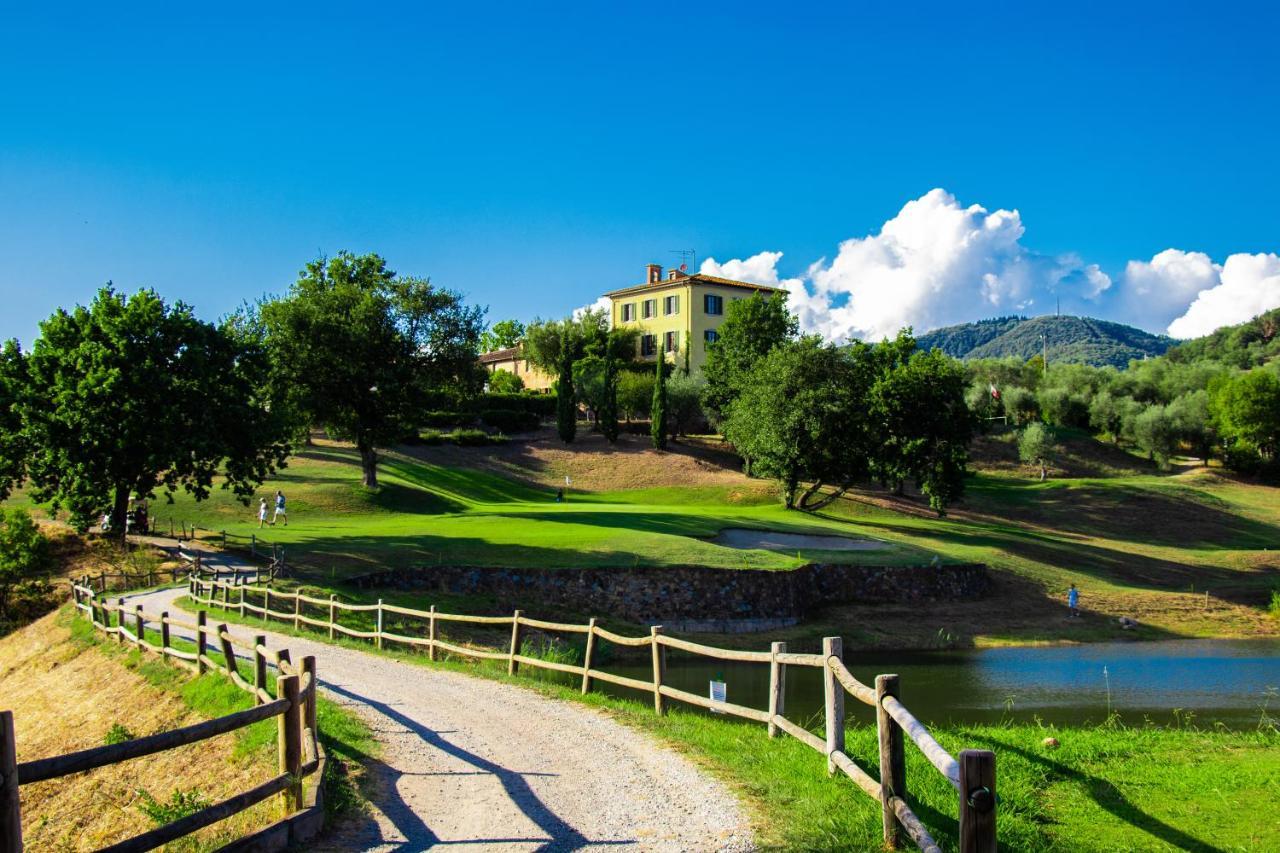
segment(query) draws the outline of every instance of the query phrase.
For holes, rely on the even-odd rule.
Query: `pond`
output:
[[[1196,726],[1210,726],[1217,722],[1238,730],[1256,727],[1265,708],[1274,718],[1280,716],[1280,640],[1189,640],[1158,642],[1131,642],[1045,647],[1015,647],[959,651],[847,653],[845,659],[855,676],[870,685],[877,673],[899,673],[903,702],[924,722],[934,724],[1040,720],[1057,724],[1097,723],[1105,719],[1110,708],[1129,724],[1139,724],[1146,718],[1163,725],[1191,716]],[[706,696],[712,678],[726,681],[728,701],[765,709],[768,689],[768,664],[716,662],[668,649],[668,684]],[[786,708],[788,718],[804,722],[821,714],[823,701],[819,669],[790,667],[787,672]],[[604,666],[604,670],[649,681],[651,665],[631,660]],[[873,719],[871,709],[849,700],[848,713],[866,723]],[[600,683],[599,687],[627,697],[641,694]]]

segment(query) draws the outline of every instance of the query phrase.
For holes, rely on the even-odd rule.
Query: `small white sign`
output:
[[[709,682],[709,698],[715,702],[726,702],[727,688],[725,682],[713,680]],[[713,713],[722,713],[722,712],[711,708]]]
[[[565,486],[568,487],[571,485],[571,480],[569,475],[565,475]]]

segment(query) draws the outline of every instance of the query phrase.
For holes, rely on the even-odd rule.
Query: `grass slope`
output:
[[[787,569],[807,560],[836,559],[832,553],[812,549],[790,554],[728,548],[706,541],[726,527],[760,528],[805,533],[863,535],[847,523],[785,512],[769,494],[727,486],[666,486],[633,491],[570,492],[565,503],[556,503],[554,490],[476,468],[447,467],[400,453],[388,453],[380,471],[380,488],[374,493],[359,486],[357,456],[351,448],[325,444],[298,454],[278,477],[262,487],[264,496],[282,488],[289,499],[290,523],[259,532],[253,513],[220,491],[200,505],[181,497],[172,509],[158,505],[155,513],[162,526],[169,515],[203,527],[242,535],[259,534],[286,547],[288,553],[338,578],[385,565],[468,565],[506,567],[618,567],[666,565],[698,565],[725,568]],[[854,558],[878,565],[919,564],[933,556],[909,545],[885,543],[885,548],[857,553]]]

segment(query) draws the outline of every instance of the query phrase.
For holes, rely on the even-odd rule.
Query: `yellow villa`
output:
[[[716,277],[700,273],[688,274],[677,269],[670,269],[664,278],[661,264],[647,264],[645,282],[606,293],[612,304],[612,323],[616,328],[635,327],[642,333],[638,343],[638,355],[642,360],[655,361],[660,352],[666,358],[698,374],[705,362],[708,344],[715,340],[728,304],[758,292],[767,297],[781,291],[777,288]]]

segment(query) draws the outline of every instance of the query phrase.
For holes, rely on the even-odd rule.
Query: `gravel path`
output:
[[[418,666],[315,641],[232,625],[232,634],[250,639],[253,633],[268,633],[271,644],[289,647],[295,660],[315,654],[320,683],[331,699],[363,716],[384,748],[368,769],[374,782],[374,813],[340,828],[316,849],[397,851],[422,850],[441,843],[452,848],[515,851],[560,851],[614,847],[650,851],[754,850],[747,820],[735,797],[680,756],[598,712],[511,685]],[[150,611],[177,610],[172,602],[186,591],[175,588],[132,596]]]

